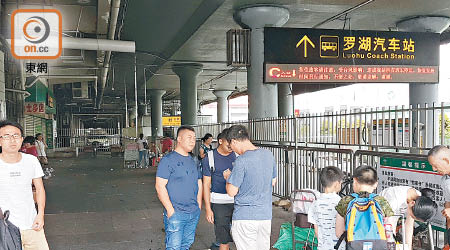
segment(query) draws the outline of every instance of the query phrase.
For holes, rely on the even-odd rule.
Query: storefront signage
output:
[[[181,126],[181,116],[168,116],[166,117],[161,117],[163,118],[162,123],[163,126]]]
[[[38,115],[36,114],[44,115],[45,113],[45,103],[43,102],[26,102],[25,105],[25,114],[31,114]]]

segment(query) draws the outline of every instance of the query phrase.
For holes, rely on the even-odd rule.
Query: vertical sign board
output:
[[[54,137],[53,132],[53,120],[49,119],[44,121],[46,122],[46,131],[46,133],[45,131],[46,139],[46,143],[49,149],[53,149],[53,141]]]
[[[291,83],[358,83],[362,82],[373,83],[410,83],[414,82],[431,83],[439,83],[439,56],[440,36],[436,33],[388,32],[383,31],[310,29],[284,28],[271,28],[264,28],[264,79],[266,83],[286,82]]]
[[[381,157],[380,162],[380,166],[378,169],[378,175],[379,179],[377,192],[380,193],[384,188],[395,186],[409,186],[418,190],[425,188],[431,188],[435,193],[434,201],[438,204],[438,212],[431,222],[435,229],[442,231],[445,231],[446,225],[446,221],[440,212],[444,209],[444,202],[443,190],[441,186],[442,180],[442,176],[432,170],[431,165],[425,160],[416,160],[396,158],[386,157]]]

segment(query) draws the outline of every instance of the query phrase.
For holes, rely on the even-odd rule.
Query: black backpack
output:
[[[0,250],[22,250],[22,247],[21,236],[19,228],[14,225],[8,220],[9,216],[9,211],[7,211],[3,214],[2,210],[0,208]]]

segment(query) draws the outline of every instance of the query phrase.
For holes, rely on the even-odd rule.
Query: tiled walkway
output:
[[[112,158],[107,155],[100,155],[95,158],[89,155],[80,155],[80,158],[62,159],[51,159],[50,163],[55,170],[55,176],[45,182],[47,194],[46,223],[45,228],[51,250],[123,250],[150,250],[164,249],[164,237],[162,217],[162,207],[158,200],[154,186],[156,169],[123,169],[123,158]],[[214,239],[213,226],[206,222],[203,211],[197,231],[196,239],[192,249],[207,249]],[[274,208],[274,217],[272,225],[272,244],[277,240],[281,223],[290,219],[289,214],[278,208]]]

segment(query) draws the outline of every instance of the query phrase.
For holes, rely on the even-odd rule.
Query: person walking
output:
[[[139,164],[138,162],[139,167],[148,167],[148,146],[148,142],[145,138],[144,140],[144,136],[142,133],[139,135],[139,139],[137,140],[139,153]]]
[[[44,140],[43,136],[41,133],[37,133],[35,137],[36,137],[36,148],[38,152],[38,156],[39,162],[43,165],[47,165],[48,163],[48,161],[46,153],[47,145]]]

